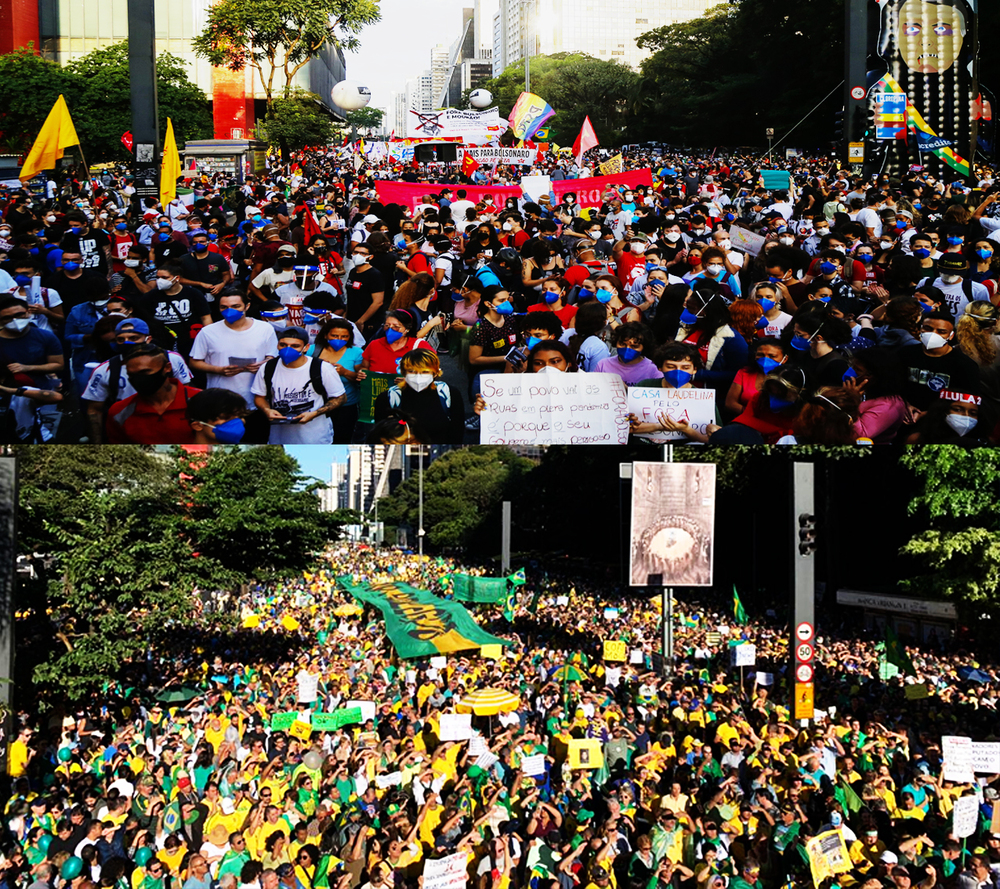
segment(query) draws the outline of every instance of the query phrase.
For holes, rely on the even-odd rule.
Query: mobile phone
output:
[[[527,356],[518,347],[514,347],[505,356],[506,360],[512,364],[519,364],[524,362]]]

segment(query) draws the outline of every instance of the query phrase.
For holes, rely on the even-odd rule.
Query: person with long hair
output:
[[[674,339],[696,346],[700,352],[705,369],[701,376],[703,381],[715,389],[720,396],[727,391],[738,369],[746,365],[748,348],[747,341],[732,328],[729,308],[714,282],[700,281],[697,286],[687,297],[679,321],[681,325]]]
[[[806,385],[805,373],[797,366],[785,364],[766,375],[757,393],[753,395],[740,415],[733,422],[712,433],[708,443],[715,445],[776,443],[780,438],[793,432],[795,418],[800,408]]]
[[[824,386],[807,396],[792,423],[792,434],[778,440],[777,444],[806,444],[845,445],[854,444],[857,438],[854,423],[858,416],[859,395],[842,387]]]
[[[374,418],[376,424],[387,418],[391,411],[397,411],[411,424],[411,429],[420,429],[427,438],[425,444],[460,444],[464,436],[464,406],[461,393],[443,381],[440,361],[435,352],[427,349],[415,349],[405,354],[400,361],[400,379],[375,399]]]
[[[429,338],[432,333],[442,327],[443,319],[440,313],[431,314],[430,303],[436,294],[436,282],[433,276],[425,272],[421,272],[404,281],[397,290],[390,304],[390,310],[407,310],[416,318],[417,336],[423,338]]]
[[[422,348],[431,349],[430,344],[414,335],[415,327],[415,319],[408,310],[395,310],[387,313],[381,334],[370,341],[364,349],[362,365],[357,373],[356,380],[363,381],[368,371],[383,373],[397,373],[398,363],[403,354],[412,350]]]
[[[357,420],[360,388],[358,382],[358,373],[363,361],[363,349],[356,341],[357,337],[354,326],[345,319],[334,316],[323,324],[314,342],[307,351],[307,355],[319,357],[333,365],[345,388],[345,402],[330,413],[334,431],[334,444],[350,443]]]
[[[730,417],[738,416],[745,408],[754,395],[759,391],[765,376],[787,362],[787,354],[780,340],[776,338],[765,338],[750,342],[747,365],[739,369],[727,393],[723,411]]]
[[[945,389],[930,403],[926,412],[918,420],[906,440],[906,444],[929,444],[933,445],[950,444],[965,447],[978,447],[990,444],[990,437],[996,421],[995,411],[990,411],[990,401],[978,395],[957,390]]]
[[[852,338],[851,329],[845,321],[832,315],[825,304],[815,301],[804,304],[796,313],[792,323],[783,333],[782,340],[789,352],[791,360],[805,371],[810,386],[839,386],[848,367],[846,359],[834,348],[849,343]]]
[[[732,302],[729,307],[732,327],[749,343],[753,341],[758,329],[758,325],[764,314],[761,305],[754,299],[744,299],[740,298]]]
[[[608,325],[608,308],[606,304],[596,301],[589,301],[580,305],[575,317],[575,326],[564,331],[561,340],[568,345],[575,364],[580,371],[592,373],[602,359],[610,357],[610,351],[601,335]]]
[[[1000,338],[996,335],[997,323],[1000,318],[1000,310],[989,301],[977,300],[969,303],[956,321],[955,338],[960,349],[983,369],[992,367],[997,361]]]

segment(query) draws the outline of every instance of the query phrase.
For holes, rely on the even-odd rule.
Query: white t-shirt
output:
[[[107,398],[110,379],[110,361],[105,361],[94,370],[83,394],[82,398],[87,401],[104,402]],[[181,355],[175,352],[168,352],[173,377],[183,384],[189,384],[192,379],[192,374]],[[128,375],[122,362],[116,396],[116,400],[122,400],[134,394],[135,391],[128,379]]]
[[[190,357],[195,360],[202,360],[217,366],[254,364],[277,355],[278,349],[276,333],[269,323],[256,319],[251,319],[251,326],[242,330],[234,330],[221,321],[206,326],[198,333],[192,346]],[[238,393],[244,398],[250,408],[253,404],[251,389],[254,379],[249,373],[240,373],[230,377],[209,373],[207,377],[207,387],[212,388],[224,388]]]
[[[40,305],[51,309],[62,304],[61,296],[53,288],[39,288],[38,296],[34,296],[34,288],[30,285],[25,287],[23,294],[19,291],[15,296],[19,299],[23,299],[30,305]],[[32,321],[37,328],[55,333],[47,316],[41,313],[32,315]],[[44,290],[47,297],[47,302],[40,291]]]
[[[961,280],[953,284],[946,284],[940,276],[931,282],[926,278],[921,281],[918,288],[931,283],[942,291],[947,308],[957,320],[964,312],[970,301],[966,296]],[[976,282],[971,282],[972,301],[979,300],[990,301],[989,290],[983,285]]]
[[[872,229],[875,239],[880,238],[882,233],[882,222],[877,211],[870,208],[865,208],[857,213],[857,221],[864,225],[866,229]]]
[[[310,364],[314,359],[309,358],[298,368],[291,368],[279,360],[273,372],[270,406],[288,417],[320,408],[326,401],[313,387],[310,375]],[[331,444],[333,440],[332,422],[328,414],[314,419],[303,425],[272,423],[268,444]],[[343,384],[333,365],[326,361],[321,361],[321,378],[329,399],[345,393]],[[265,365],[258,370],[252,384],[252,395],[266,396],[268,390],[264,379]]]
[[[781,333],[786,326],[791,322],[793,316],[787,313],[780,312],[774,320],[768,319],[767,327],[763,329],[766,337],[780,338]]]
[[[457,199],[451,203],[450,207],[452,218],[455,222],[465,220],[467,209],[475,207],[475,203],[467,199]]]

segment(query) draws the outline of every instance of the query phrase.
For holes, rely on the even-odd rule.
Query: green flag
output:
[[[507,578],[512,584],[519,585],[526,583],[526,576],[525,571],[522,567],[507,577]]]
[[[843,806],[852,814],[859,812],[863,807],[863,801],[851,787],[847,782],[842,779],[839,786],[835,792],[835,796],[840,799]],[[841,800],[841,793],[843,798]]]
[[[888,664],[892,664],[905,675],[916,675],[916,671],[902,644],[891,626],[887,624],[886,629],[885,657]]]
[[[742,625],[746,624],[748,621],[747,615],[743,606],[734,583],[733,588],[733,601],[734,619],[735,623]]]
[[[505,618],[508,622],[513,623],[514,617],[514,612],[516,604],[516,593],[517,587],[512,584],[508,587],[508,592],[504,604],[503,613]]]

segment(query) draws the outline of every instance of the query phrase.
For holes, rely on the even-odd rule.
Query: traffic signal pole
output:
[[[815,650],[815,571],[816,531],[814,471],[814,464],[795,462],[791,466],[792,478],[791,542],[792,632],[789,644],[792,688],[793,692],[791,706],[793,718],[805,726],[813,719],[815,691],[814,660]]]
[[[845,0],[844,124],[841,157],[846,163],[859,168],[864,160],[863,148],[867,118],[867,86],[868,0]]]

